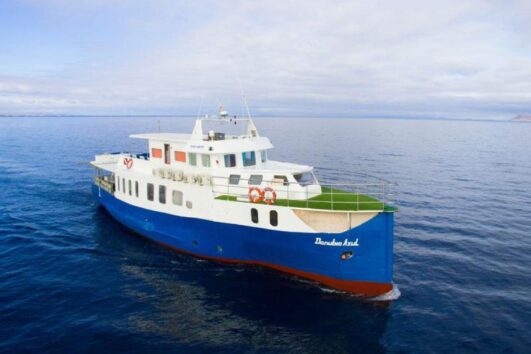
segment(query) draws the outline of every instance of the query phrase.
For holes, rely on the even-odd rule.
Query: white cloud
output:
[[[255,113],[299,114],[482,117],[508,116],[531,109],[531,31],[529,2],[446,1],[442,2],[410,1],[349,1],[332,3],[323,1],[213,2],[77,2],[57,1],[42,10],[54,20],[103,13],[107,21],[119,16],[120,29],[108,41],[123,41],[113,50],[99,40],[90,49],[103,48],[94,60],[40,76],[0,77],[0,111],[60,111],[78,113],[195,113],[202,95],[213,105],[218,98],[240,110],[239,76]]]

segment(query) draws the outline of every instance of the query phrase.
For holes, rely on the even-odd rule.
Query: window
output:
[[[175,161],[186,163],[186,153],[182,151],[175,151],[174,156],[175,154]]]
[[[172,200],[173,204],[177,205],[182,206],[183,202],[183,193],[180,191],[173,190],[172,193]]]
[[[262,183],[263,177],[262,175],[250,175],[248,183],[250,185],[260,185]]]
[[[210,167],[210,155],[206,154],[202,154],[202,166],[205,167]]]
[[[275,175],[272,182],[280,184],[281,183],[285,186],[289,185],[289,184],[288,180],[286,176],[279,175]]]
[[[158,158],[162,158],[162,149],[156,148],[152,148],[151,153],[151,157]]]
[[[189,153],[188,155],[189,163],[190,165],[195,166],[197,165],[197,154],[195,153]]]
[[[230,175],[229,178],[229,184],[234,185],[238,185],[240,180],[240,175]]]
[[[225,156],[224,154],[225,167],[235,167],[236,165],[236,158],[235,154],[226,154]]]
[[[256,222],[257,224],[259,220],[258,217],[258,213],[257,209],[253,208],[251,210],[251,218],[252,222],[256,224]]]
[[[122,178],[122,191],[125,195],[126,191],[126,187],[125,178]]]
[[[192,209],[192,202],[190,201],[186,201],[186,206],[188,209]]]
[[[166,202],[166,186],[162,185],[159,185],[159,202],[163,204],[167,203]]]
[[[273,226],[277,226],[278,224],[278,215],[277,211],[273,210],[271,210],[270,213],[270,224]]]
[[[120,191],[120,178],[117,178],[117,190]]]
[[[267,161],[267,152],[266,150],[262,150],[261,152],[260,150],[261,158],[261,162],[264,163]]]
[[[154,185],[150,183],[148,183],[147,186],[147,198],[149,201],[153,201],[154,199]]]
[[[250,151],[250,152],[246,152],[242,153],[243,166],[252,166],[256,165],[255,151]]]
[[[312,172],[304,172],[306,173],[296,174],[293,175],[296,181],[302,186],[306,186],[311,185],[316,183],[315,178]]]
[[[128,180],[128,186],[129,194],[131,197],[132,193],[132,184],[131,180]]]
[[[135,196],[138,197],[139,197],[139,185],[138,181],[135,181]]]

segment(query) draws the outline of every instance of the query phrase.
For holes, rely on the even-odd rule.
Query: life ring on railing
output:
[[[264,197],[264,193],[260,188],[256,187],[251,187],[250,189],[249,187],[248,195],[249,201],[253,203],[258,203],[262,201]]]
[[[269,205],[271,205],[275,203],[277,197],[276,193],[273,188],[269,187],[265,187],[263,191],[263,198],[265,203]]]
[[[131,158],[124,158],[123,164],[128,168],[126,169],[131,169],[133,165],[133,159]]]

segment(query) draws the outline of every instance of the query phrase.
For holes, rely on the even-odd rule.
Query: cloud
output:
[[[318,1],[219,2],[53,1],[45,4],[30,2],[28,6],[37,12],[40,25],[47,30],[42,40],[72,56],[66,58],[43,54],[42,68],[52,68],[36,74],[34,61],[21,60],[18,66],[27,69],[0,77],[0,112],[37,111],[83,113],[195,113],[201,100],[213,108],[219,99],[237,111],[241,110],[240,82],[255,113],[276,114],[360,116],[501,117],[531,111],[531,25],[528,20],[531,14],[531,5],[527,2],[448,1],[444,2],[409,1],[348,1],[331,3]],[[0,59],[0,69],[3,58],[12,55],[12,46]],[[59,29],[69,29],[68,34],[57,36]]]

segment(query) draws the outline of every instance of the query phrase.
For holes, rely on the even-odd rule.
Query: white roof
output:
[[[311,171],[313,170],[313,167],[306,165],[295,164],[291,163],[269,160],[260,166],[249,166],[244,168],[236,169],[244,173],[281,173],[279,174],[288,173],[301,173]]]
[[[166,133],[145,133],[143,134],[134,134],[130,135],[130,138],[135,138],[151,140],[169,142],[182,143],[186,143],[190,141],[192,134]]]
[[[192,139],[192,134],[162,133],[147,133],[143,134],[134,134],[129,136],[133,138],[145,139],[160,142],[186,144],[185,151],[193,152],[214,153],[224,154],[231,153],[235,153],[247,151],[251,151],[272,149],[273,145],[268,138],[264,137],[231,136],[227,136],[225,140],[202,140]]]

